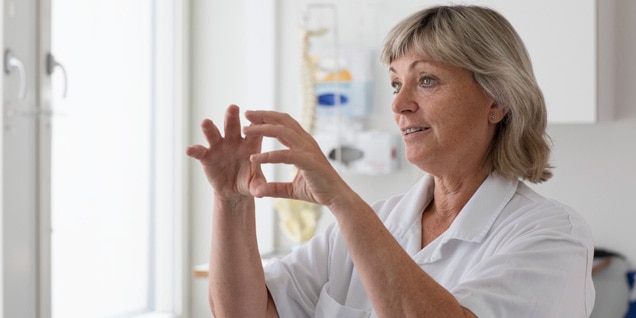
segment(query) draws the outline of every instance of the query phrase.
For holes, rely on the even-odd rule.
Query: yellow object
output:
[[[347,70],[342,70],[338,72],[332,72],[328,73],[325,77],[320,80],[325,82],[329,81],[340,81],[342,82],[347,81],[352,81],[352,77],[350,72]]]
[[[321,206],[317,204],[297,200],[276,198],[274,202],[274,206],[277,211],[280,221],[280,227],[289,238],[296,243],[302,243],[307,241],[312,238],[315,233],[317,223],[321,215]]]

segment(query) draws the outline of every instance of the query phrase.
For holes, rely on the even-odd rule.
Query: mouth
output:
[[[410,127],[412,128],[407,128],[402,130],[402,135],[404,136],[408,135],[429,129],[429,127]]]

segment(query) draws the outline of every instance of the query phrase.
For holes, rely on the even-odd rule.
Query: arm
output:
[[[460,306],[455,297],[437,283],[416,264],[395,240],[373,211],[340,177],[322,153],[314,139],[303,130],[299,124],[288,115],[274,112],[247,112],[245,117],[253,123],[244,129],[245,136],[271,137],[277,139],[289,149],[251,155],[251,161],[258,164],[269,163],[293,164],[299,171],[291,183],[262,183],[251,192],[256,196],[266,196],[292,198],[326,205],[336,217],[350,254],[376,312],[380,317],[413,316],[474,317],[469,311]]]
[[[256,239],[254,198],[250,194],[250,189],[265,181],[259,166],[249,162],[249,155],[260,152],[261,138],[242,138],[240,131],[239,111],[237,106],[230,106],[226,112],[225,125],[225,136],[222,137],[217,127],[209,120],[202,122],[202,130],[209,146],[196,145],[187,148],[187,154],[200,161],[208,180],[214,191],[213,227],[210,260],[209,297],[211,309],[217,317],[254,317],[277,316],[275,307],[265,285],[264,276]]]
[[[378,317],[476,317],[470,311],[462,307],[452,294],[434,280],[416,264],[397,242],[369,206],[364,203],[361,198],[351,193],[341,196],[339,200],[330,206],[331,212],[335,215],[357,271],[364,284]]]
[[[263,270],[256,238],[254,203],[254,198],[247,198],[236,201],[228,201],[215,199],[210,259],[209,298],[211,308],[216,317],[277,317],[276,310],[273,301],[266,288]]]

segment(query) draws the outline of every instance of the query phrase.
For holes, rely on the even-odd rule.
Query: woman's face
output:
[[[465,69],[432,61],[416,53],[411,52],[393,61],[390,66],[390,77],[395,96],[392,107],[396,122],[401,131],[405,145],[406,159],[423,170],[435,175],[442,175],[450,173],[466,173],[467,169],[480,169],[495,133],[496,125],[502,118],[503,114],[492,100],[474,80],[471,72]]]

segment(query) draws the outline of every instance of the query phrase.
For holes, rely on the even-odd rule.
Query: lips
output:
[[[402,134],[405,136],[414,133],[429,129],[427,128],[429,127],[412,127],[410,128],[402,129]]]

